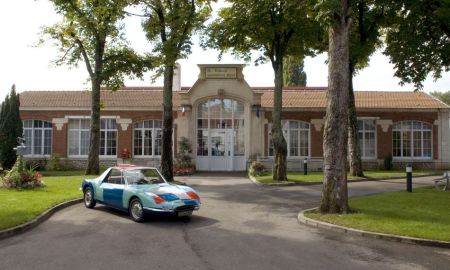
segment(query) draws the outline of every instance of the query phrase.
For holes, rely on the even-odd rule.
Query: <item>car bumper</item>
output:
[[[152,214],[171,215],[178,215],[178,213],[183,212],[192,212],[198,210],[199,210],[200,206],[198,204],[197,206],[191,205],[182,205],[184,206],[180,206],[174,209],[165,209],[153,208],[145,207],[143,208],[145,213],[148,214]]]

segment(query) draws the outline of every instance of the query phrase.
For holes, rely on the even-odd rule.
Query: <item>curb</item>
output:
[[[336,225],[329,223],[308,218],[304,216],[304,212],[308,212],[319,209],[317,207],[313,208],[301,211],[298,215],[298,220],[299,224],[303,224],[312,227],[321,229],[325,229],[333,231],[340,233],[345,233],[356,236],[378,239],[397,242],[427,246],[446,248],[450,248],[450,241],[444,241],[434,240],[419,238],[403,236],[381,233],[371,232],[342,226]]]
[[[42,213],[32,220],[27,222],[5,230],[0,230],[0,240],[14,236],[25,232],[37,226],[46,220],[58,211],[65,208],[82,202],[84,199],[76,199],[70,201],[64,202],[46,210]]]
[[[256,180],[257,179],[252,176],[248,176],[250,180],[257,185],[262,186],[273,187],[294,186],[306,186],[317,185],[321,185],[324,183],[320,182],[292,182],[270,183],[262,183]],[[370,178],[351,180],[347,180],[347,183],[366,182],[372,182],[390,180],[406,179],[405,175],[400,177],[394,177],[379,179],[370,179]],[[441,174],[426,174],[428,175],[424,175],[414,176],[414,178],[428,177],[433,176],[438,176]]]

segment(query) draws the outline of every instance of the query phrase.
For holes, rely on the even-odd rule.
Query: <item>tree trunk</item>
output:
[[[172,97],[173,79],[174,65],[165,65],[164,70],[164,80],[163,103],[163,115],[162,138],[162,143],[161,166],[161,171],[164,177],[169,181],[173,181],[173,163],[172,144],[173,122]]]
[[[348,136],[348,108],[349,86],[349,37],[350,19],[347,17],[349,6],[348,0],[341,0],[342,15],[333,18],[334,22],[329,30],[329,56],[328,71],[329,75],[328,79],[327,106],[325,121],[323,146],[324,152],[324,177],[322,195],[322,201],[320,207],[321,213],[345,213],[349,212],[347,188],[347,177],[346,173]]]
[[[86,170],[86,175],[91,174],[95,175],[99,173],[99,161],[100,139],[100,86],[101,84],[98,78],[92,78],[91,107],[91,121],[90,142],[89,151],[88,162]]]
[[[287,180],[287,166],[286,162],[287,150],[287,144],[283,134],[281,123],[282,99],[283,77],[283,68],[282,57],[277,57],[277,63],[272,63],[274,69],[275,75],[274,84],[275,82],[274,95],[274,104],[272,114],[272,139],[274,151],[273,176],[273,180],[282,181]]]
[[[356,110],[354,93],[352,80],[354,72],[354,67],[350,62],[349,69],[349,105],[348,109],[349,113],[348,118],[349,123],[348,130],[348,135],[349,159],[350,175],[355,176],[362,177],[364,176],[360,150],[358,129],[357,114]]]

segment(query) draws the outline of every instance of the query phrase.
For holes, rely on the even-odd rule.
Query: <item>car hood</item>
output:
[[[165,183],[162,184],[146,185],[140,185],[132,186],[131,189],[132,189],[139,193],[152,193],[159,196],[161,195],[170,194],[176,195],[179,199],[190,199],[186,192],[194,190],[186,186],[177,185],[173,185]]]

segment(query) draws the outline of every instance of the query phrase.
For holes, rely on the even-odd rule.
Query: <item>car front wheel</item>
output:
[[[92,188],[88,187],[84,189],[84,198],[83,196],[85,206],[90,209],[94,208],[96,204],[96,202],[93,196]]]
[[[130,203],[129,212],[132,219],[136,222],[143,222],[145,217],[144,212],[144,210],[141,202],[138,198],[134,198]]]

